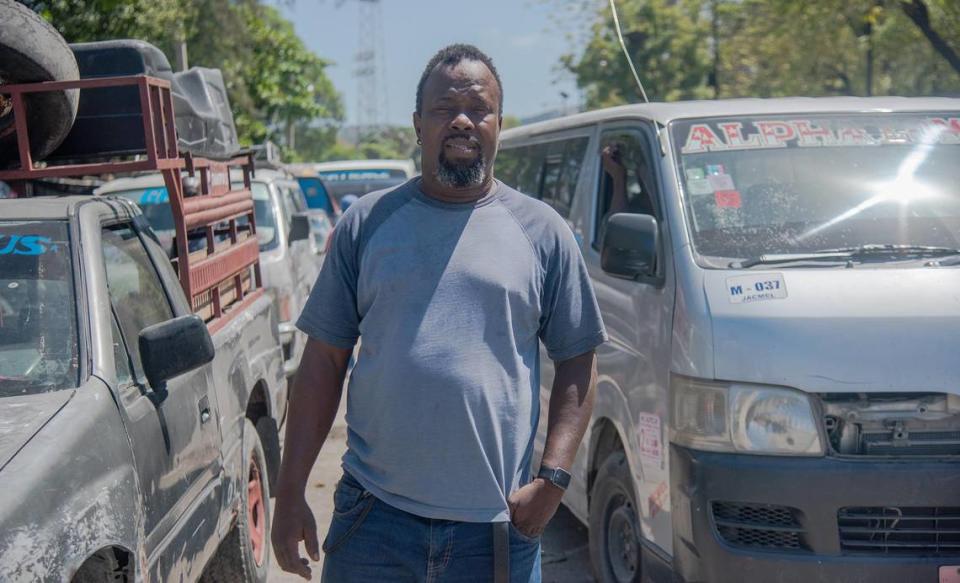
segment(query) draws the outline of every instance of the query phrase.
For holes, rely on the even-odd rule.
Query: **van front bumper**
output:
[[[700,452],[671,444],[671,504],[674,530],[673,567],[679,580],[688,583],[809,582],[938,583],[940,568],[960,565],[960,537],[948,531],[960,528],[960,521],[948,518],[960,514],[960,463],[941,461],[779,457]],[[928,530],[918,535],[892,532],[908,526]]]

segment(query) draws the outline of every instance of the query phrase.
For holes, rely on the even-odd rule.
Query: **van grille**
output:
[[[798,520],[799,510],[783,506],[744,503],[724,502],[713,502],[712,507],[713,518],[719,535],[724,541],[733,546],[760,549],[796,551],[809,551],[804,539],[804,531]]]
[[[949,555],[960,555],[960,507],[852,507],[840,509],[838,519],[841,549],[846,552],[853,553],[942,556]]]

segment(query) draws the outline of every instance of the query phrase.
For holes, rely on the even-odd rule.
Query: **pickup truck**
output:
[[[174,213],[176,254],[171,260],[137,206],[119,196],[24,197],[0,200],[0,484],[0,579],[7,581],[266,581],[270,557],[270,485],[280,461],[279,431],[287,401],[277,316],[262,286],[251,191],[252,155],[221,163],[179,153],[169,81],[140,75],[3,86],[15,111],[20,165],[0,174],[19,196],[30,192],[31,181],[40,178],[162,171]],[[23,97],[34,92],[129,86],[138,88],[144,120],[144,157],[43,165],[32,161]],[[241,168],[242,184],[230,180],[230,168]]]

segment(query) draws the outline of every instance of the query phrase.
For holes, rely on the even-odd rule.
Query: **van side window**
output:
[[[599,156],[601,160],[598,185],[597,207],[595,231],[593,246],[598,249],[606,222],[611,215],[618,213],[633,213],[657,216],[654,174],[651,165],[648,145],[642,132],[638,130],[615,130],[602,135]]]
[[[546,145],[547,151],[542,174],[541,199],[551,205],[564,217],[569,216],[581,168],[584,164],[584,158],[589,140],[589,137],[579,137],[553,142]]]
[[[117,317],[121,334],[131,357],[135,374],[138,379],[145,380],[139,349],[139,333],[146,327],[172,319],[174,314],[157,272],[136,232],[128,225],[103,228],[101,233],[102,249],[111,304]]]
[[[543,158],[546,153],[545,146],[538,144],[530,145],[501,150],[498,154],[496,162],[495,173],[496,177],[509,186],[524,194],[538,198],[540,190]]]

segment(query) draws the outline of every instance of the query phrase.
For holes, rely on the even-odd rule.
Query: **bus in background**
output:
[[[419,174],[413,160],[406,160],[358,160],[327,162],[314,164],[313,167],[328,192],[337,203],[347,194],[353,194],[359,197],[371,192],[396,186]]]

